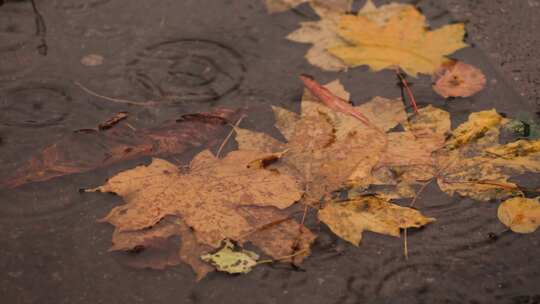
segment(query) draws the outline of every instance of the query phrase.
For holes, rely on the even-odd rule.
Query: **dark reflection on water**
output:
[[[268,105],[278,105],[297,111],[302,90],[296,75],[307,72],[323,82],[340,78],[357,104],[377,95],[400,97],[392,71],[372,73],[363,68],[352,69],[345,73],[326,73],[308,64],[304,58],[308,46],[287,41],[284,37],[314,15],[306,4],[294,11],[268,16],[261,1],[174,0],[146,1],[114,0],[66,0],[34,1],[46,26],[47,56],[41,56],[39,47],[45,36],[37,28],[31,1],[2,0],[0,6],[0,176],[6,176],[34,154],[80,129],[91,128],[118,111],[128,111],[135,128],[148,128],[217,106],[250,109],[244,126],[276,135]],[[122,262],[123,257],[107,253],[113,227],[95,222],[121,201],[117,196],[94,193],[80,194],[77,189],[99,185],[114,173],[149,160],[142,158],[85,173],[22,186],[12,190],[0,189],[0,294],[4,303],[537,303],[540,263],[535,262],[540,239],[539,234],[521,235],[509,233],[496,219],[496,203],[481,203],[445,196],[433,183],[416,205],[425,213],[438,219],[433,225],[409,233],[409,260],[403,258],[402,240],[366,232],[362,244],[357,249],[336,237],[313,219],[308,225],[319,235],[311,257],[297,270],[285,264],[261,266],[246,276],[230,276],[214,272],[198,284],[188,265],[158,271],[131,269]],[[420,104],[434,104],[451,112],[457,125],[472,111],[496,108],[510,116],[530,108],[518,98],[493,69],[480,50],[470,48],[458,52],[455,57],[478,66],[488,75],[488,88],[472,98],[448,102],[432,93],[429,76],[410,80]],[[452,19],[439,1],[415,1],[436,27]],[[153,107],[120,104],[90,95],[72,84],[76,80],[103,95],[138,101],[156,101]],[[90,54],[99,54],[105,58],[103,65],[88,67],[81,64],[81,59]],[[173,160],[185,164],[197,151],[193,148]],[[79,149],[90,156],[97,151]]]

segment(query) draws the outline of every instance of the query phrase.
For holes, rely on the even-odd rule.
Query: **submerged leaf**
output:
[[[372,196],[367,196],[353,199],[348,201],[340,202],[329,202],[323,209],[319,211],[319,219],[327,225],[335,234],[353,244],[358,246],[362,238],[362,234],[365,230],[397,237],[400,235],[400,229],[416,227],[421,227],[434,221],[436,219],[423,216],[419,211],[409,208],[403,207],[390,203],[384,199]]]
[[[448,25],[433,31],[427,31],[426,19],[413,5],[404,5],[395,13],[391,14],[386,22],[371,19],[364,15],[344,15],[340,17],[338,33],[340,37],[346,41],[349,45],[337,44],[329,49],[330,53],[344,61],[349,66],[369,65],[375,72],[387,68],[399,67],[410,75],[415,76],[419,73],[431,74],[448,59],[443,56],[451,54],[467,45],[462,41],[465,33],[464,24],[456,24]]]
[[[505,201],[498,207],[498,217],[501,222],[513,231],[517,233],[531,233],[537,230],[540,225],[540,207],[539,198],[531,199],[520,197],[516,197]]]
[[[125,126],[120,125],[105,132],[73,133],[41,150],[9,177],[0,181],[0,185],[12,188],[31,182],[40,182],[66,175],[85,172],[117,163],[146,156],[166,156],[180,154],[193,147],[210,146],[220,142],[228,130],[227,121],[235,116],[235,112],[228,109],[218,109],[213,112],[184,115],[181,119],[156,128],[135,130]]]
[[[244,249],[236,250],[234,244],[229,240],[225,240],[222,248],[218,251],[212,254],[206,254],[201,256],[201,260],[211,263],[219,271],[235,274],[240,273],[247,273],[251,271],[253,267],[257,265],[257,261],[259,257],[256,253]]]

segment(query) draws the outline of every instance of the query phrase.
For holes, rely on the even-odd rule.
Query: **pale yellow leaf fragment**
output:
[[[369,65],[373,71],[377,71],[388,68],[399,67],[407,73],[416,77],[417,73],[431,74],[448,59],[444,57],[468,45],[463,42],[465,32],[463,24],[456,24],[448,25],[433,31],[426,31],[427,24],[424,16],[412,5],[406,5],[396,8],[397,12],[384,15],[383,19],[370,18],[366,15],[344,15],[340,17],[338,33],[341,38],[347,41],[348,45],[341,42],[328,49],[330,53],[339,58],[349,66],[353,67],[363,65]]]
[[[370,196],[366,196],[343,202],[330,202],[323,209],[319,211],[319,219],[323,222],[338,236],[354,245],[358,246],[361,241],[363,231],[371,231],[377,233],[398,237],[400,234],[400,229],[417,227],[421,227],[434,221],[436,219],[423,216],[419,211],[411,208],[401,207],[391,203],[381,198]]]
[[[236,249],[233,243],[229,240],[225,240],[222,248],[218,251],[212,254],[206,254],[201,256],[202,260],[210,263],[219,271],[235,274],[240,273],[247,273],[251,271],[253,267],[257,265],[258,255],[254,252],[242,249]]]
[[[537,230],[540,225],[540,207],[539,198],[530,199],[521,197],[516,197],[505,201],[498,207],[498,218],[502,223],[516,233],[531,233]]]

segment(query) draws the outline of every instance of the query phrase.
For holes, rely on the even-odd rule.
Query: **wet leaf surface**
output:
[[[0,294],[9,303],[121,303],[125,302],[176,303],[222,303],[283,302],[289,303],[452,302],[468,303],[531,302],[538,298],[537,284],[539,272],[535,258],[539,232],[519,236],[495,218],[500,197],[538,197],[538,161],[535,141],[535,109],[516,94],[483,54],[508,50],[478,50],[469,36],[465,41],[470,47],[450,56],[481,68],[487,79],[486,89],[471,97],[447,101],[434,93],[430,77],[406,78],[418,104],[418,114],[409,113],[409,95],[403,107],[394,71],[368,72],[365,67],[350,68],[326,50],[345,41],[337,34],[339,19],[344,13],[363,15],[372,23],[383,26],[408,3],[368,3],[357,13],[358,2],[352,7],[317,6],[320,1],[305,1],[299,5],[286,1],[282,13],[268,14],[264,1],[167,1],[160,3],[116,0],[30,1],[5,0],[0,3],[0,93],[0,122],[2,178],[12,176],[18,167],[50,145],[61,142],[69,157],[53,167],[65,176],[36,183],[23,181],[17,188],[0,188],[1,263],[5,275],[0,277]],[[108,133],[115,133],[113,146],[124,143],[139,145],[138,132],[152,132],[188,113],[181,126],[190,131],[188,118],[214,120],[194,113],[212,112],[217,107],[250,109],[240,127],[266,135],[268,149],[297,140],[296,123],[304,118],[300,102],[301,84],[296,77],[306,72],[325,82],[338,77],[352,97],[332,88],[334,94],[354,104],[354,111],[323,107],[318,94],[306,94],[318,107],[303,124],[304,131],[319,115],[340,118],[321,123],[321,131],[332,125],[342,139],[360,123],[353,113],[360,112],[391,139],[378,156],[377,165],[360,167],[358,175],[338,183],[346,188],[327,194],[304,215],[302,202],[282,210],[246,205],[243,215],[254,229],[238,245],[270,257],[245,276],[213,274],[196,284],[192,269],[199,280],[216,268],[199,257],[219,249],[200,243],[195,232],[181,217],[168,215],[151,227],[134,231],[113,232],[110,225],[95,223],[113,207],[122,206],[122,198],[113,195],[78,193],[77,188],[100,184],[119,171],[141,164],[138,157],[100,166],[107,147],[91,144]],[[438,220],[419,230],[408,229],[409,260],[404,259],[404,244],[395,238],[366,232],[359,248],[349,244],[316,219],[317,209],[332,201],[353,201],[368,194],[391,204],[413,208]],[[173,153],[164,155],[185,175],[186,165],[201,149],[218,147],[239,117],[233,117],[216,129],[197,126],[191,134],[209,131],[208,140],[202,140],[170,146]],[[435,30],[455,21],[465,22],[464,15],[451,16],[442,1],[415,1],[415,6]],[[263,167],[293,176],[301,185],[308,174],[286,169],[287,148],[270,157],[254,160],[252,170]],[[470,114],[492,110],[509,119],[462,133],[453,132]],[[130,111],[129,119],[104,132],[86,131],[76,140],[66,140],[74,130],[89,129],[120,111]],[[300,28],[313,35],[292,37],[319,47],[309,52],[310,45],[288,42],[284,37]],[[500,3],[474,3],[474,9],[488,14],[500,8]],[[80,61],[89,54],[100,54],[105,59],[100,65],[86,66]],[[442,138],[451,145],[431,153],[435,164],[425,164],[426,157]],[[65,174],[70,163],[91,164],[79,174]],[[224,145],[222,156],[237,149],[233,139]],[[159,271],[133,270],[123,265],[163,269]],[[499,28],[511,41],[516,29]],[[343,71],[338,75],[331,76],[316,67]],[[442,191],[438,181],[454,189],[451,196]],[[325,134],[306,143],[328,142]],[[368,103],[375,96],[385,96],[380,103]],[[117,251],[106,253],[112,238]],[[72,85],[81,83],[98,95]],[[347,172],[332,172],[332,179]],[[479,204],[474,197],[492,202]],[[514,11],[504,11],[512,20]]]
[[[318,215],[320,220],[330,227],[332,231],[342,238],[355,245],[358,246],[362,239],[362,232],[365,230],[396,237],[400,237],[400,229],[409,228],[413,227],[418,228],[431,222],[435,221],[435,219],[426,217],[414,209],[402,207],[388,202],[382,199],[374,197],[363,197],[343,202],[330,202],[324,208],[319,211]]]
[[[85,172],[120,162],[145,156],[168,156],[182,153],[192,147],[216,145],[223,137],[227,130],[227,118],[234,118],[234,111],[223,109],[215,112],[187,115],[175,122],[171,122],[158,128],[134,130],[126,125],[119,126],[106,132],[99,132],[91,130],[87,132],[75,132],[48,146],[31,158],[11,176],[2,181],[2,184],[8,187],[16,187],[31,182],[39,182],[66,175]],[[123,115],[116,116],[99,127],[104,129],[122,119]]]

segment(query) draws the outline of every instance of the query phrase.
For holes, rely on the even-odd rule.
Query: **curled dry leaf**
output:
[[[370,196],[365,196],[342,202],[330,202],[318,213],[319,219],[327,225],[335,234],[353,244],[358,246],[362,238],[362,234],[365,230],[397,237],[400,237],[400,229],[409,228],[418,228],[434,221],[436,219],[423,216],[420,212],[411,208],[401,207],[391,203],[381,198]]]
[[[234,151],[222,159],[217,159],[208,151],[203,151],[193,159],[188,172],[183,173],[173,164],[161,159],[154,159],[150,165],[137,167],[118,174],[110,179],[102,186],[88,191],[113,192],[123,197],[126,203],[113,209],[103,220],[113,224],[116,229],[115,234],[142,231],[157,225],[166,217],[171,215],[180,218],[187,228],[176,231],[183,241],[187,240],[187,248],[179,250],[182,260],[190,264],[201,278],[207,271],[200,266],[190,253],[197,252],[197,257],[204,253],[200,248],[218,248],[223,240],[228,239],[242,243],[248,241],[260,246],[263,251],[273,257],[283,256],[284,244],[292,244],[297,242],[298,232],[302,229],[305,234],[298,248],[305,248],[304,256],[309,255],[309,246],[314,239],[314,235],[310,231],[294,221],[284,209],[290,206],[301,198],[302,194],[295,179],[291,176],[255,166],[249,166],[252,161],[275,157],[275,155],[248,151]],[[275,233],[269,234],[264,227],[270,223],[277,223],[271,227]],[[295,253],[290,246],[286,255]],[[269,242],[267,238],[276,239]]]
[[[124,125],[120,125],[106,132],[76,132],[45,148],[25,163],[11,176],[0,182],[5,187],[13,188],[31,182],[41,182],[65,175],[86,172],[120,162],[145,156],[164,156],[180,154],[193,147],[210,146],[220,143],[228,130],[227,121],[234,118],[237,112],[227,109],[216,109],[214,112],[184,115],[181,119],[156,128],[134,130]]]
[[[481,70],[471,65],[458,61],[450,61],[450,62],[443,64],[441,68],[435,74],[433,88],[438,94],[446,98],[451,97],[468,97],[477,93],[483,89],[486,83],[486,79]]]
[[[336,45],[328,49],[330,53],[340,59],[348,66],[354,67],[367,64],[372,70],[377,71],[388,68],[394,68],[398,67],[410,75],[415,76],[419,73],[431,74],[447,60],[444,56],[448,55],[466,46],[463,40],[465,32],[463,24],[454,24],[445,26],[433,31],[428,31],[425,17],[413,5],[404,5],[397,10],[392,10],[392,14],[382,19],[376,19],[362,14],[354,15],[344,15],[340,17],[339,22],[338,34],[347,44]]]
[[[253,267],[257,265],[257,261],[259,257],[255,252],[249,251],[240,248],[236,250],[234,244],[229,240],[225,240],[222,248],[218,251],[212,254],[206,254],[201,256],[202,260],[210,263],[219,271],[235,274],[240,273],[247,273],[251,271]]]
[[[540,225],[540,207],[539,198],[530,199],[521,197],[516,197],[505,201],[498,207],[498,218],[502,223],[516,233],[531,233],[537,230]]]

